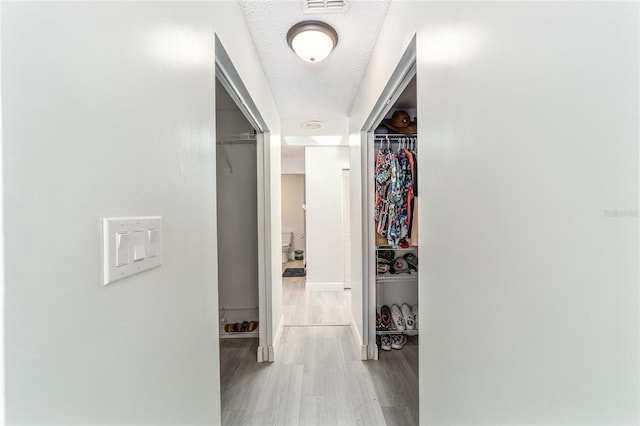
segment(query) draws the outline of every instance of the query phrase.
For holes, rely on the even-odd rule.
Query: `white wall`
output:
[[[217,212],[218,272],[219,306],[226,308],[249,308],[259,306],[258,289],[258,251],[257,206],[257,155],[255,142],[217,145],[216,164],[217,199]],[[218,110],[216,114],[217,132],[218,136],[228,136],[253,132],[251,126],[240,111]],[[217,94],[221,93],[219,86]]]
[[[305,251],[305,235],[304,211],[302,207],[304,203],[305,179],[304,174],[282,174],[282,228],[283,232],[293,232],[293,247],[290,255],[293,256],[293,250],[301,250]]]
[[[413,34],[417,32],[421,252],[420,257],[420,424],[460,424],[638,424],[638,135],[638,3],[582,2],[465,2],[439,3],[394,1],[352,111],[352,142]],[[360,154],[354,143],[352,159]]]
[[[305,174],[305,152],[303,147],[300,152],[301,153],[286,155],[282,155],[282,174]]]
[[[307,272],[307,288],[321,288],[317,285],[326,285],[342,291],[344,279],[343,273],[342,208],[342,169],[349,168],[348,147],[307,147],[305,155],[306,161],[306,192]]]
[[[216,424],[220,423],[219,362],[217,335],[217,270],[215,181],[214,32],[218,34],[272,132],[271,151],[278,154],[271,168],[279,188],[279,117],[236,2],[210,3],[10,3],[2,2],[2,84],[5,218],[6,258],[6,404],[8,424]],[[101,285],[101,253],[100,218],[107,216],[162,215],[164,219],[164,262],[161,267],[105,287]],[[279,235],[279,192],[277,188],[272,231]]]
[[[5,310],[5,253],[4,249],[5,245],[4,238],[4,211],[5,207],[4,202],[4,181],[3,183],[4,169],[3,154],[4,134],[2,122],[3,117],[2,110],[2,102],[0,102],[0,222],[3,226],[0,227],[0,396],[0,425],[6,424],[5,407]],[[0,54],[0,101],[2,98],[2,58]],[[2,8],[0,5],[0,44],[1,46],[2,23]]]

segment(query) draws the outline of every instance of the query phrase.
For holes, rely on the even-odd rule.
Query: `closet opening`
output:
[[[219,319],[219,334],[221,385],[225,383],[225,372],[233,371],[232,365],[239,351],[243,353],[243,358],[254,353],[258,362],[271,361],[271,294],[270,263],[273,255],[268,248],[271,247],[270,220],[269,168],[268,151],[269,131],[257,108],[217,36],[215,42],[216,70],[215,108],[216,136],[216,194],[217,284]]]
[[[418,333],[419,222],[417,216],[419,203],[418,190],[418,148],[416,94],[416,79],[415,74],[373,133],[373,156],[372,173],[374,178],[373,189],[373,212],[374,226],[372,230],[375,254],[375,264],[374,281],[376,346],[378,350],[376,359],[381,359],[393,350],[403,350],[408,359],[417,361]]]
[[[235,346],[248,347],[252,352],[259,347],[259,329],[260,325],[259,308],[258,261],[257,160],[256,132],[217,77],[216,82],[216,175],[218,266],[218,293],[220,320],[221,350],[230,345],[225,339],[243,339],[241,343],[236,341]]]
[[[417,105],[416,44],[413,38],[391,77],[363,129],[366,151],[363,155],[366,165],[362,169],[362,183],[366,182],[363,228],[363,308],[366,313],[364,328],[368,358],[385,365],[381,367],[395,377],[403,377],[401,394],[412,396],[407,404],[412,420],[419,425],[419,392],[418,369],[420,328],[418,299],[420,290],[420,244],[425,239],[419,236],[418,208],[419,204],[419,129]]]

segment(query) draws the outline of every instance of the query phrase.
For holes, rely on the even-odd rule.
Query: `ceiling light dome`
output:
[[[325,23],[320,21],[304,21],[294,25],[288,32],[287,37],[287,42],[294,52],[302,59],[308,62],[318,62],[326,58],[336,46],[338,42],[338,36],[336,32],[332,27]]]

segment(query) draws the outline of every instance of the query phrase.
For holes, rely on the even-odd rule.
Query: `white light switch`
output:
[[[133,239],[133,258],[134,262],[142,261],[146,256],[146,241],[145,234],[146,234],[145,230],[138,230],[134,232],[132,237]]]
[[[125,265],[129,263],[129,256],[130,234],[126,232],[120,232],[116,234],[116,266],[119,267]]]
[[[135,217],[131,218],[103,218],[103,284],[108,284],[135,274],[160,266],[162,262],[162,217]]]
[[[147,237],[148,257],[150,258],[158,256],[158,247],[159,243],[158,236],[159,232],[158,229],[153,228],[147,230]]]

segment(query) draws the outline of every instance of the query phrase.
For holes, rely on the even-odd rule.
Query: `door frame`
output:
[[[352,267],[351,254],[351,220],[350,195],[351,168],[342,168],[342,237],[343,255],[344,289],[351,289],[352,285],[351,271]]]
[[[216,34],[215,39],[215,75],[237,105],[256,132],[257,178],[257,212],[258,234],[258,284],[259,306],[259,344],[257,350],[257,362],[274,361],[272,309],[272,259],[271,210],[271,166],[270,147],[271,141],[269,129],[222,44]]]

